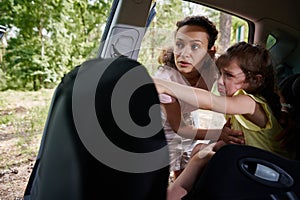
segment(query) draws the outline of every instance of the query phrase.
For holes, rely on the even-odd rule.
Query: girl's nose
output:
[[[223,85],[224,87],[224,83],[223,76],[222,74],[218,77],[217,81],[218,85]]]
[[[224,81],[222,75],[218,78],[217,83],[217,87],[220,94],[220,95],[225,96],[226,95]]]

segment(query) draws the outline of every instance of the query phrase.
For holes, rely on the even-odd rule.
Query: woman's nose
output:
[[[186,57],[190,55],[190,49],[188,47],[184,47],[181,51],[181,56]]]

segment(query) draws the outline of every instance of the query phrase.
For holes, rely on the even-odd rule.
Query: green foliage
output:
[[[248,41],[248,31],[249,33],[248,25],[246,21],[234,16],[232,18],[232,30],[231,28],[232,32],[231,42],[232,44],[236,42],[236,37],[235,37],[237,33],[238,29],[238,28],[243,26],[245,28],[244,32],[244,36],[243,41]]]
[[[96,1],[67,0],[40,0],[28,1],[8,0],[0,3],[0,10],[3,16],[0,20],[0,23],[9,27],[9,32],[7,35],[7,40],[8,46],[6,47],[2,62],[0,61],[0,68],[5,77],[5,81],[0,81],[0,89],[23,89],[36,90],[43,88],[51,87],[57,83],[65,73],[86,60],[96,56],[94,49],[99,46],[102,33],[101,28],[105,23],[112,1],[94,0]],[[16,37],[12,35],[13,30],[16,30]]]

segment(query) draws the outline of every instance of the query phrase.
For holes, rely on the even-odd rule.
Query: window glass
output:
[[[173,36],[176,29],[176,22],[188,16],[195,15],[202,15],[208,17],[216,26],[219,32],[216,43],[217,55],[223,52],[231,45],[239,41],[248,41],[248,25],[246,21],[234,16],[194,3],[177,0],[156,0],[156,15],[147,30],[146,35],[143,40],[138,60],[146,66],[150,74],[153,74],[156,70],[158,66],[158,57],[163,48],[173,45]]]
[[[266,47],[268,49],[272,49],[270,48],[274,46],[276,42],[276,38],[272,35],[270,35],[272,34],[268,35]]]

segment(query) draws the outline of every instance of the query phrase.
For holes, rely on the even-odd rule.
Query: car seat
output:
[[[299,73],[288,76],[279,83],[279,87],[281,94],[283,97],[285,101],[285,107],[286,105],[289,109],[289,114],[290,116],[294,122],[294,126],[290,134],[293,138],[295,145],[294,145],[296,149],[296,159],[300,161],[300,146],[297,144],[300,142],[300,138],[299,134],[300,130],[300,103],[299,105],[300,99],[300,73]]]
[[[200,199],[213,200],[293,200],[298,200],[300,196],[300,161],[294,160],[289,160],[262,149],[251,146],[245,145],[230,144],[224,146],[219,150],[215,154],[200,177],[195,184],[193,188],[182,200],[196,200]]]
[[[143,66],[138,62],[122,56],[114,59],[94,59],[86,62],[74,69],[64,77],[58,86],[52,100],[38,155],[24,194],[24,200],[43,200],[52,199],[58,200],[105,199],[128,199],[132,200],[153,199],[166,199],[166,189],[168,185],[169,169],[169,156],[164,133],[162,127],[158,95],[151,78]]]

